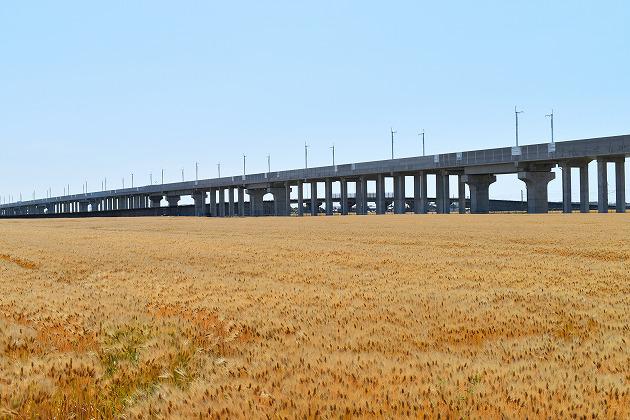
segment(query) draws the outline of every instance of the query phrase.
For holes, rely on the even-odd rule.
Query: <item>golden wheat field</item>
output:
[[[202,218],[133,218],[0,221],[0,418],[187,417],[384,417],[501,418],[593,416],[608,418],[630,417],[630,215],[554,215],[423,215],[220,219]]]

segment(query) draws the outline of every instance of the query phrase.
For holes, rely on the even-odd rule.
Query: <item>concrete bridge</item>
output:
[[[607,163],[615,163],[616,212],[624,212],[626,207],[625,192],[625,158],[630,156],[630,135],[618,136],[500,148],[338,165],[236,176],[105,191],[34,200],[0,205],[0,217],[45,216],[78,213],[99,213],[105,215],[117,210],[148,212],[144,209],[160,208],[162,200],[166,199],[170,214],[176,214],[182,196],[191,196],[194,201],[194,216],[259,216],[267,214],[286,216],[292,213],[291,201],[297,201],[297,214],[302,215],[307,211],[316,216],[322,203],[326,214],[333,214],[334,203],[338,204],[341,214],[348,214],[353,207],[356,214],[367,214],[371,202],[377,214],[384,214],[391,202],[395,213],[404,213],[409,206],[416,213],[426,213],[430,207],[427,194],[427,175],[434,175],[436,184],[435,210],[439,213],[449,213],[452,208],[449,187],[449,176],[458,176],[458,212],[464,212],[468,204],[471,213],[489,213],[489,187],[499,174],[517,174],[527,187],[527,213],[546,213],[549,209],[547,184],[556,177],[551,168],[558,166],[562,167],[563,212],[571,212],[573,207],[571,200],[571,168],[579,167],[580,181],[580,211],[589,212],[588,163],[597,160],[598,212],[608,212],[608,194]],[[413,193],[408,203],[405,188],[405,176],[412,176],[414,180]],[[270,193],[273,198],[273,208],[266,211],[263,197]],[[389,177],[393,178],[393,193],[385,192],[385,179]],[[376,194],[367,194],[368,182],[376,182]],[[306,204],[303,184],[310,184],[311,193]],[[354,183],[356,192],[354,197],[348,194],[348,185]],[[465,184],[469,185],[470,201],[465,200]],[[340,194],[332,195],[335,182],[339,184]],[[321,183],[324,188],[323,199],[317,191]],[[297,199],[292,199],[291,191],[297,188]]]

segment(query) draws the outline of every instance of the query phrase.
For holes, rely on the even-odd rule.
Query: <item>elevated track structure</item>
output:
[[[548,183],[556,177],[551,168],[559,166],[562,170],[562,211],[569,213],[574,207],[571,198],[571,168],[579,168],[580,212],[589,212],[589,162],[597,161],[597,210],[602,213],[609,212],[608,176],[607,165],[613,162],[615,169],[615,208],[617,212],[626,212],[625,183],[625,160],[630,154],[630,135],[616,136],[431,155],[251,174],[86,193],[11,203],[0,205],[0,217],[79,215],[120,215],[121,209],[127,214],[192,214],[196,216],[261,216],[266,215],[287,216],[294,213],[300,216],[308,212],[314,216],[322,212],[332,216],[335,202],[342,216],[352,211],[360,215],[368,214],[371,207],[376,214],[385,214],[393,203],[393,213],[426,213],[431,209],[439,213],[450,213],[454,204],[450,194],[450,176],[458,178],[457,211],[464,213],[468,207],[471,213],[487,213],[491,210],[489,188],[500,174],[516,174],[526,187],[527,195],[526,212],[531,213],[545,213],[549,210]],[[427,191],[428,175],[435,176],[435,201],[430,203]],[[191,196],[194,202],[193,210],[178,212],[178,208],[191,208],[180,204],[182,196]],[[413,194],[407,195],[405,179],[409,176],[413,177]],[[386,178],[393,178],[393,192],[386,192]],[[367,193],[369,182],[376,182],[376,193]],[[310,184],[310,196],[307,201],[304,192],[304,184]],[[272,205],[265,205],[264,197],[267,193],[272,195]],[[163,209],[163,199],[168,203],[168,210],[150,211],[145,209]],[[348,184],[354,184],[355,195],[348,194]],[[465,184],[469,186],[470,200],[465,199]],[[336,182],[341,194],[332,194]],[[293,189],[297,189],[297,198],[292,197]],[[317,194],[322,183],[323,195]],[[291,207],[297,201],[297,211]]]

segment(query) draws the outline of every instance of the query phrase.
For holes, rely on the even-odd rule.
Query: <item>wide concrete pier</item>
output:
[[[336,203],[342,216],[354,211],[358,216],[370,213],[385,214],[389,210],[397,214],[409,212],[423,214],[431,210],[445,215],[455,208],[462,214],[469,202],[471,213],[487,213],[491,211],[490,188],[498,175],[516,173],[527,189],[527,213],[546,213],[549,209],[547,184],[555,178],[552,168],[561,167],[563,194],[562,211],[569,213],[575,209],[571,199],[571,168],[579,168],[580,188],[579,211],[588,212],[590,208],[589,197],[588,163],[597,161],[597,208],[599,212],[609,212],[609,196],[608,163],[614,164],[615,212],[624,212],[627,206],[625,194],[625,160],[630,154],[630,135],[578,140],[414,157],[254,174],[104,191],[4,204],[0,205],[0,217],[57,217],[65,215],[139,215],[162,214],[222,217],[230,216],[297,215],[333,215],[333,207]],[[428,176],[435,177],[436,201],[430,205],[427,193]],[[450,176],[457,177],[457,199],[450,195]],[[191,196],[194,203],[192,210],[180,204],[183,196]],[[406,177],[413,177],[413,194],[409,198],[406,189]],[[272,197],[273,206],[266,206],[265,195]],[[309,186],[310,196],[304,197],[305,184]],[[369,185],[375,185],[376,193],[368,193]],[[394,186],[390,194],[385,190],[388,183]],[[348,185],[354,186],[354,197],[348,191]],[[466,184],[470,193],[470,199],[465,198]],[[297,204],[297,210],[292,208],[292,203]],[[332,194],[337,188],[341,194]]]

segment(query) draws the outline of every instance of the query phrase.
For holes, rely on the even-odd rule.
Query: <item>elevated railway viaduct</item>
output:
[[[326,214],[333,214],[333,201],[339,204],[341,214],[348,214],[353,206],[356,214],[368,214],[368,203],[374,203],[376,214],[384,214],[392,201],[394,213],[403,213],[410,207],[414,213],[422,214],[429,210],[429,199],[427,193],[427,175],[435,176],[436,195],[434,205],[438,214],[451,212],[450,176],[458,177],[458,209],[462,213],[468,205],[471,213],[488,213],[490,209],[489,188],[499,174],[517,174],[527,187],[527,213],[545,213],[549,210],[548,195],[548,183],[556,177],[551,168],[562,167],[563,212],[571,212],[573,208],[571,197],[571,168],[579,167],[580,187],[579,210],[589,212],[589,189],[588,164],[595,160],[597,164],[597,208],[600,213],[608,212],[608,163],[613,163],[615,168],[616,212],[624,212],[626,207],[625,188],[625,160],[630,154],[630,135],[577,140],[395,159],[262,173],[95,192],[19,202],[0,205],[0,217],[51,216],[74,213],[112,215],[114,210],[124,210],[152,214],[144,209],[159,208],[165,198],[169,209],[168,214],[176,214],[182,196],[191,196],[194,201],[193,214],[197,216],[259,216],[267,214],[282,216],[291,215],[291,201],[298,201],[297,214],[302,215],[307,211],[315,215],[323,203]],[[414,178],[413,194],[406,194],[405,179],[408,175]],[[393,193],[387,193],[385,187],[387,177],[393,178]],[[270,193],[273,198],[272,209],[266,209],[264,196]],[[368,182],[376,182],[376,194],[367,194]],[[310,184],[310,196],[305,203],[304,184]],[[356,193],[352,196],[348,191],[348,184],[354,184]],[[339,183],[340,194],[333,195],[334,183]],[[465,198],[465,184],[470,190],[470,201]],[[324,192],[321,199],[317,188],[322,184]],[[297,199],[291,197],[293,189],[297,189]]]

